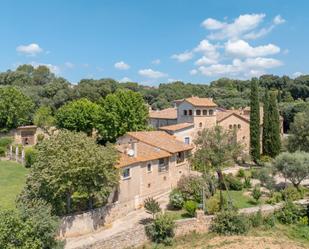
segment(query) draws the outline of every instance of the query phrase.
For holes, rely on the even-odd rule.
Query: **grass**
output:
[[[178,210],[167,210],[164,212],[171,216],[174,220],[178,220],[187,218],[191,218],[192,217],[188,215],[186,211],[187,210],[182,209]]]
[[[228,191],[230,197],[231,197],[233,204],[236,208],[246,208],[253,207],[257,205],[254,200],[250,196],[246,196],[244,195],[244,191],[235,191],[229,190],[231,191]],[[228,201],[228,198],[227,191],[223,191],[224,198],[225,197]],[[219,196],[220,191],[217,191],[215,195]],[[260,203],[259,203],[258,204],[262,204]]]
[[[15,201],[17,196],[23,188],[28,170],[20,164],[14,162],[8,161],[0,161],[0,209],[14,209],[15,207]]]

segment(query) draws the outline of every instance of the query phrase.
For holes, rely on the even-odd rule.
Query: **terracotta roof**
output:
[[[217,112],[217,123],[219,123],[231,116],[233,115],[238,117],[238,118],[242,119],[247,122],[250,122],[250,119],[248,115],[244,115],[240,113],[242,112],[238,110],[226,110],[228,111]]]
[[[121,151],[120,158],[116,167],[119,168],[134,164],[135,163],[149,161],[161,158],[163,158],[171,156],[169,152],[159,149],[147,144],[138,141],[137,146],[137,155],[136,157],[127,155],[126,150],[127,147],[128,149],[128,144],[117,145],[117,149],[120,153]]]
[[[127,134],[132,137],[142,142],[147,144],[161,149],[171,153],[176,153],[181,151],[185,151],[193,149],[192,145],[185,144],[182,142],[178,140],[173,136],[170,135],[163,131],[148,131],[146,132],[128,132]]]
[[[165,119],[177,119],[177,109],[173,108],[168,108],[166,109],[165,109],[157,111],[151,111],[149,112],[149,116],[150,118]]]
[[[213,107],[217,107],[217,106],[213,101],[211,98],[202,98],[196,97],[192,96],[194,97],[187,98],[183,100],[186,101],[193,105],[194,106],[198,106]]]
[[[180,124],[176,124],[167,126],[163,126],[159,128],[160,130],[175,131],[191,127],[195,126],[194,125],[193,123],[178,123]]]

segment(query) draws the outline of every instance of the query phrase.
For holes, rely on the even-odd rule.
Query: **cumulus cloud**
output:
[[[230,54],[239,57],[257,57],[271,55],[275,54],[280,52],[280,48],[278,46],[271,44],[254,47],[250,46],[249,43],[243,40],[239,40],[231,41],[229,40],[225,45],[225,51]]]
[[[296,72],[291,75],[293,76],[291,77],[296,78],[300,76],[305,74],[301,72]]]
[[[114,65],[115,68],[121,70],[128,70],[130,67],[131,66],[127,64],[123,61],[118,61],[120,62],[116,62]]]
[[[186,51],[184,52],[179,54],[175,54],[171,56],[172,59],[176,59],[179,62],[184,62],[192,59],[193,57],[193,53],[190,51]]]
[[[156,59],[152,61],[152,65],[153,64],[157,65],[161,63],[160,59]]]
[[[167,74],[159,71],[155,71],[151,69],[142,69],[138,71],[139,75],[149,78],[155,79],[162,78],[168,76]]]
[[[190,72],[190,75],[195,75],[199,72],[197,71],[199,70],[194,69],[190,70],[189,74]]]
[[[285,23],[286,20],[281,17],[281,15],[277,15],[273,20],[273,22],[276,26],[277,25]]]
[[[37,55],[37,54],[42,52],[43,50],[39,45],[35,43],[30,43],[32,44],[24,45],[19,45],[16,49],[16,51],[22,54],[29,55],[29,56],[33,56]]]
[[[201,58],[195,61],[195,65],[201,66],[200,65],[214,64],[218,62],[216,59],[209,58],[205,56],[202,56]]]
[[[131,79],[127,77],[124,77],[118,81],[121,83],[132,82],[132,80]]]

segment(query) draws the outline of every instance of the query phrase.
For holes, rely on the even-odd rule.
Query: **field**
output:
[[[22,189],[25,182],[26,176],[28,170],[21,165],[17,163],[8,161],[0,161],[0,209],[14,209],[15,207],[15,201],[16,197],[20,192]]]

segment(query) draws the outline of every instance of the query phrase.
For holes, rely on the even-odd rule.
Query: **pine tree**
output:
[[[258,80],[254,77],[251,82],[251,87],[250,108],[250,153],[252,157],[252,159],[256,162],[260,157],[260,116],[259,99],[258,84]]]
[[[270,133],[270,126],[271,126],[270,122],[269,111],[269,104],[270,98],[268,90],[266,89],[264,100],[263,113],[263,123],[262,146],[262,150],[264,155],[270,155],[270,148],[271,144]]]
[[[270,93],[269,112],[269,137],[270,141],[269,152],[268,154],[272,157],[273,157],[277,156],[280,152],[281,147],[280,128],[280,119],[277,102],[277,97],[275,92]]]

